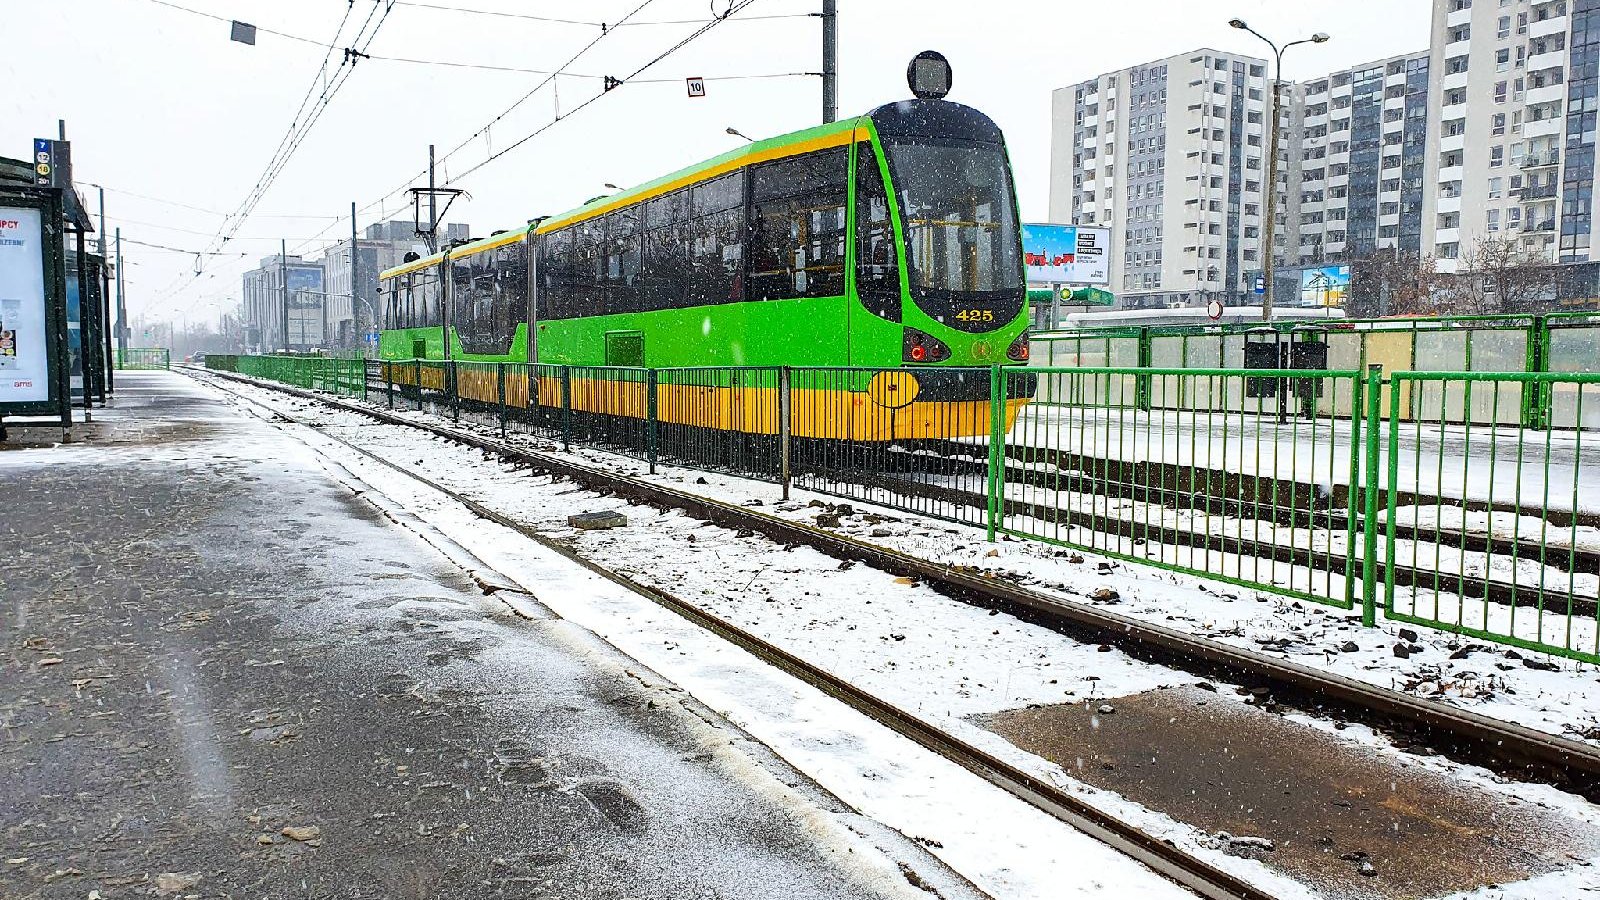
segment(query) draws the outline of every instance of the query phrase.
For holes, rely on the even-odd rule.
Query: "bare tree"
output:
[[[1552,299],[1555,293],[1558,270],[1541,252],[1524,250],[1516,239],[1488,236],[1477,239],[1461,257],[1456,275],[1443,280],[1437,291],[1441,307],[1439,312],[1446,314],[1488,314],[1526,311]]]
[[[1443,277],[1437,270],[1433,257],[1404,252],[1394,248],[1383,248],[1352,264],[1351,294],[1346,311],[1349,316],[1359,318],[1397,315],[1427,315],[1436,313],[1438,301],[1434,295],[1440,290]]]

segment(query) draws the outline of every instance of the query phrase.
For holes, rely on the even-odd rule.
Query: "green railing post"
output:
[[[1149,327],[1140,327],[1136,353],[1136,364],[1141,369],[1150,369],[1153,353],[1152,338]],[[1136,376],[1136,405],[1139,410],[1147,412],[1151,409],[1151,376],[1144,374]]]
[[[1375,364],[1368,367],[1365,390],[1366,420],[1363,502],[1362,619],[1364,627],[1374,627],[1376,623],[1377,533],[1377,512],[1379,485],[1379,412],[1382,384],[1382,367]],[[1392,564],[1385,566],[1386,577],[1392,576]],[[1391,382],[1391,390],[1398,399],[1398,386]],[[1390,421],[1390,429],[1394,429],[1395,423]],[[1391,463],[1396,461],[1391,453]],[[1394,486],[1391,479],[1391,493]]]
[[[780,474],[783,500],[790,500],[791,474],[791,367],[782,365],[779,370],[779,416]]]
[[[1361,505],[1362,493],[1362,464],[1365,452],[1363,422],[1367,412],[1366,378],[1358,373],[1351,378],[1351,401],[1349,453],[1349,472],[1347,482],[1346,517],[1346,546],[1344,574],[1345,578],[1344,604],[1346,608],[1353,608],[1355,599],[1355,587],[1358,571],[1354,549],[1357,545],[1360,516],[1364,509]],[[1336,423],[1330,422],[1330,428]]]
[[[987,499],[987,539],[991,542],[996,541],[1003,501],[1001,494],[1004,486],[1003,471],[1005,389],[1003,372],[999,365],[991,365],[991,377],[990,444],[989,449]]]
[[[646,425],[647,429],[647,446],[649,473],[655,475],[657,465],[658,443],[657,399],[658,395],[658,373],[656,369],[652,368],[646,371],[647,407]]]
[[[563,449],[570,452],[572,425],[571,365],[563,365],[561,377],[563,424]]]
[[[503,440],[507,435],[507,414],[505,368],[505,363],[496,363],[497,377],[498,410],[499,416],[500,435]]]

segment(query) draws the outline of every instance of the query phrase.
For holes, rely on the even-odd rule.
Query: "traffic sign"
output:
[[[700,98],[706,96],[706,85],[703,77],[699,76],[686,77],[686,84],[688,97],[693,98]]]
[[[1217,320],[1221,318],[1224,312],[1224,306],[1219,300],[1212,300],[1207,305],[1207,313],[1210,319]]]
[[[1264,295],[1265,291],[1265,278],[1261,274],[1255,277],[1254,286],[1254,293]]]

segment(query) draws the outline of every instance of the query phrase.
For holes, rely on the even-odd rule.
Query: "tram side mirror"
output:
[[[908,84],[914,96],[921,100],[941,99],[949,93],[953,80],[953,74],[950,64],[943,55],[935,51],[923,51],[915,56],[910,63],[907,72]]]

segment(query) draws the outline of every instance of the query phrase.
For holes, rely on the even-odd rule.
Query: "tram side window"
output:
[[[892,322],[901,322],[901,294],[897,266],[897,257],[887,195],[879,163],[869,141],[856,144],[856,207],[857,261],[856,284],[861,303],[873,314]]]
[[[738,302],[744,299],[743,270],[744,235],[744,171],[741,170],[694,186],[691,192],[690,257],[689,287],[684,302],[692,306]]]
[[[412,280],[408,290],[409,295],[407,306],[410,317],[409,327],[430,327],[439,325],[441,321],[439,313],[439,287],[438,270],[435,266],[413,273],[409,276]]]
[[[508,350],[518,324],[527,313],[527,241],[518,241],[495,251],[496,288],[494,304],[494,333],[501,351]]]
[[[638,304],[641,310],[659,310],[683,307],[691,270],[689,233],[687,227],[690,193],[685,188],[644,203],[643,274]]]
[[[753,215],[751,225],[751,299],[781,299],[843,295],[846,232],[847,152],[841,148],[801,155],[754,167],[752,190]]]
[[[606,238],[602,275],[605,293],[604,310],[609,314],[632,312],[639,310],[639,280],[642,264],[640,225],[641,210],[637,205],[617,210],[601,217],[605,228]]]
[[[574,228],[542,235],[539,239],[539,262],[538,266],[539,288],[536,298],[538,320],[570,318],[574,235]]]
[[[604,314],[604,292],[601,280],[604,249],[604,223],[595,217],[574,227],[574,247],[570,272],[568,300],[569,306],[566,318],[600,315]]]
[[[451,328],[462,334],[471,333],[475,309],[472,294],[472,257],[457,259],[450,259],[447,264],[451,282],[448,297],[448,309]]]

